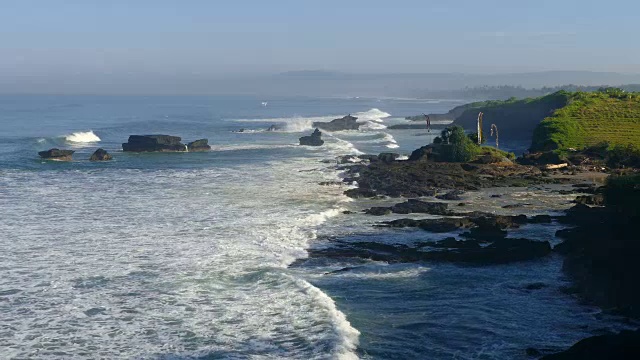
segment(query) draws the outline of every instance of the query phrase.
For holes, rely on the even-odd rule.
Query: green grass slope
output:
[[[599,92],[578,92],[569,94],[569,100],[567,105],[555,111],[553,115],[544,119],[535,129],[533,136],[531,149],[535,151],[578,149],[582,149],[599,143],[606,142],[613,146],[618,145],[640,147],[640,93],[628,93],[614,88]]]

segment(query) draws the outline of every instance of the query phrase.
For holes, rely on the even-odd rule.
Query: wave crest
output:
[[[76,143],[89,143],[100,142],[101,140],[92,130],[85,132],[75,132],[69,135],[65,135],[65,139],[67,142]]]

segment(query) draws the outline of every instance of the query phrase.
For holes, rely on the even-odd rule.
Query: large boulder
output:
[[[427,160],[432,153],[433,153],[433,145],[427,145],[413,151],[409,157],[409,161]]]
[[[360,125],[357,121],[357,117],[355,117],[348,115],[342,118],[336,119],[329,122],[314,122],[313,127],[328,131],[356,130],[358,130]]]
[[[315,146],[320,146],[324,144],[324,142],[321,138],[322,133],[316,128],[314,132],[309,136],[304,136],[299,138],[300,145]]]
[[[208,143],[208,139],[201,139],[189,143],[187,144],[187,148],[189,152],[200,152],[207,151],[211,150],[211,147]]]
[[[105,150],[101,148],[99,148],[91,155],[90,160],[91,161],[103,161],[112,160],[112,156]]]
[[[188,150],[186,145],[181,142],[181,137],[166,135],[130,135],[127,143],[122,143],[123,151],[134,152],[179,152]]]
[[[41,151],[38,153],[41,158],[49,160],[62,161],[72,161],[72,154],[76,151],[70,150],[63,150],[54,148],[45,151]]]
[[[385,152],[378,154],[377,160],[385,163],[389,163],[393,162],[400,157],[400,155],[396,153]]]

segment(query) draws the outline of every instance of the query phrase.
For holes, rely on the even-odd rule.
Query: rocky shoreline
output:
[[[393,205],[369,207],[363,213],[381,219],[374,226],[388,228],[412,228],[430,234],[458,234],[436,241],[417,241],[412,244],[392,244],[373,241],[333,241],[332,245],[309,250],[309,258],[357,259],[383,261],[388,263],[443,262],[479,266],[530,261],[556,253],[564,256],[563,272],[574,281],[573,293],[609,312],[639,319],[640,298],[635,290],[635,281],[640,273],[632,263],[640,254],[640,246],[631,241],[637,236],[637,228],[640,185],[634,185],[618,191],[615,196],[629,196],[633,199],[624,210],[618,205],[622,200],[613,197],[612,182],[604,186],[585,182],[586,174],[595,168],[588,164],[584,166],[569,165],[559,169],[550,169],[539,163],[531,162],[527,165],[498,163],[450,163],[429,161],[427,157],[413,156],[414,160],[398,161],[396,156],[384,153],[379,155],[350,156],[338,159],[338,168],[343,171],[344,183],[358,186],[344,191],[348,197],[374,200],[406,199]],[[560,194],[575,195],[574,205],[562,215],[514,215],[508,216],[476,211],[463,213],[464,201],[453,210],[451,201],[459,201],[466,191],[476,191],[487,188],[532,187],[559,184],[571,186],[571,190],[560,190]],[[552,350],[523,349],[529,356],[547,359],[584,359],[604,357],[590,357],[584,354],[603,354],[592,349],[604,347],[613,358],[624,351],[638,351],[636,344],[640,344],[640,331],[597,336],[583,340],[563,353],[552,354]],[[529,239],[509,236],[511,231],[528,224],[548,224],[552,222],[566,226],[555,235],[561,242],[554,246],[545,238]],[[411,213],[415,217],[385,220],[386,216]],[[522,204],[513,204],[508,209],[516,209]],[[425,218],[415,218],[416,214],[429,216]],[[601,173],[595,173],[594,178],[602,178]],[[348,267],[337,272],[351,271]]]

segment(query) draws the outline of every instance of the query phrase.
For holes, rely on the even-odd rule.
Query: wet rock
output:
[[[427,145],[413,151],[409,157],[408,160],[409,161],[428,160],[429,156],[433,153],[433,146],[431,145]]]
[[[391,207],[391,211],[394,213],[399,214],[422,213],[434,215],[450,215],[451,213],[448,209],[448,204],[439,202],[427,202],[415,199],[410,199],[405,202],[397,204]]]
[[[552,219],[550,215],[546,215],[542,214],[544,215],[536,215],[529,219],[529,222],[532,223],[536,224],[545,223],[551,223],[552,221]]]
[[[357,188],[353,188],[355,189],[350,189],[345,191],[345,195],[352,198],[374,198],[378,196],[378,194],[374,191],[369,189]]]
[[[324,142],[321,138],[322,133],[316,128],[312,134],[308,136],[304,136],[299,138],[299,141],[300,145],[313,146],[320,146],[324,144]]]
[[[472,248],[476,249],[482,246],[476,241],[466,241],[458,240],[453,237],[449,237],[430,245],[431,247],[440,248],[448,248],[467,249]]]
[[[365,210],[365,213],[369,215],[380,216],[387,215],[392,213],[391,208],[387,207],[372,207],[372,208]]]
[[[194,141],[187,144],[187,148],[189,152],[200,152],[207,151],[211,150],[211,146],[208,143],[208,139],[200,139],[195,141]]]
[[[511,209],[520,208],[532,205],[529,203],[518,203],[516,204],[509,204],[502,206],[502,208],[507,209]]]
[[[577,196],[574,202],[578,204],[590,205],[599,206],[604,206],[605,204],[604,194],[593,194],[591,195],[587,195]]]
[[[44,159],[48,160],[61,161],[72,161],[72,154],[76,151],[70,150],[63,150],[54,148],[46,151],[42,151],[38,152],[39,156]]]
[[[270,127],[265,130],[268,132],[273,132],[279,130],[279,128],[274,124],[273,124],[269,126]]]
[[[454,190],[450,191],[445,194],[436,196],[436,198],[443,200],[449,200],[453,201],[462,199],[461,197],[465,192],[461,190]]]
[[[348,115],[342,118],[336,119],[329,122],[314,122],[312,126],[324,130],[334,132],[334,131],[353,130],[358,130],[360,125],[356,120],[359,118]]]
[[[377,158],[377,160],[385,163],[389,163],[394,162],[398,157],[399,159],[400,155],[396,153],[380,153]]]
[[[524,239],[502,239],[483,247],[466,244],[455,244],[456,248],[432,251],[425,251],[423,243],[420,247],[412,247],[405,245],[395,245],[372,242],[344,243],[332,248],[310,249],[310,256],[317,257],[342,258],[361,258],[392,263],[401,262],[438,261],[482,265],[499,264],[531,260],[547,255],[551,250],[549,242],[541,242]]]
[[[388,227],[400,228],[411,227],[415,227],[427,231],[435,233],[443,233],[455,231],[459,229],[468,228],[476,225],[466,218],[442,218],[440,219],[423,219],[419,220],[409,219],[401,219],[385,222],[384,222],[379,226]]]
[[[501,194],[494,194],[489,197],[494,198],[500,198],[504,196]]]
[[[164,135],[130,135],[127,143],[122,144],[123,151],[128,152],[182,152],[187,151],[187,146],[181,142],[181,138],[176,136]]]
[[[101,148],[99,148],[91,155],[90,160],[91,161],[105,161],[112,160],[112,156],[105,150]]]
[[[640,359],[640,330],[634,331],[624,330],[617,334],[600,335],[591,337],[581,340],[565,351],[555,354],[545,356],[540,359],[544,360],[599,360],[604,359],[611,360],[634,359]]]

